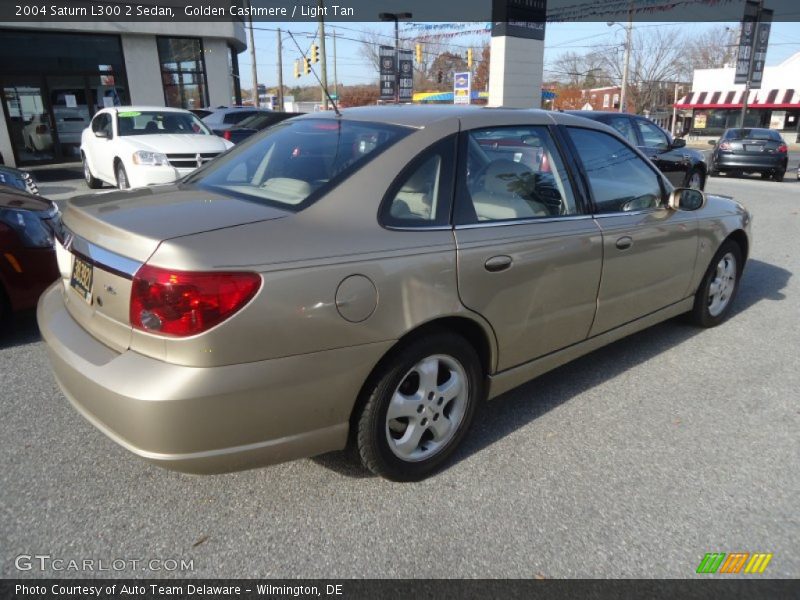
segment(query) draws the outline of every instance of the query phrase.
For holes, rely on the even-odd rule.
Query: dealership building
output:
[[[691,92],[675,103],[678,110],[691,111],[691,131],[701,135],[718,135],[728,128],[740,126],[742,105],[745,89],[744,84],[734,84],[735,67],[695,70]],[[796,53],[778,65],[765,67],[760,89],[749,92],[745,125],[749,127],[763,127],[775,129],[784,133],[784,137],[799,131],[800,123],[800,53]]]
[[[65,23],[0,23],[0,154],[6,165],[28,166],[79,161],[80,134],[96,111],[104,107],[130,104],[197,108],[241,103],[237,55],[246,48],[244,27],[242,21],[194,22],[115,22],[105,21]]]

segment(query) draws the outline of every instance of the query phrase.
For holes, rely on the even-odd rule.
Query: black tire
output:
[[[82,154],[83,167],[84,173],[84,178],[87,185],[90,189],[100,189],[104,183],[92,175],[88,162],[87,162],[85,154]]]
[[[688,172],[684,181],[684,187],[691,187],[690,183],[696,175],[699,179],[699,183],[697,189],[702,191],[704,188],[706,182],[706,178],[703,173],[702,169],[695,167]]]
[[[727,318],[737,294],[744,265],[741,248],[737,243],[731,240],[726,240],[720,247],[712,259],[695,296],[694,305],[690,314],[691,320],[695,325],[707,328],[717,326]],[[711,287],[718,277],[718,266],[728,254],[735,259],[735,280],[732,288],[727,295],[727,300],[719,313],[712,314],[711,304],[713,300]]]
[[[760,175],[761,179],[768,180],[766,179],[771,179],[769,178],[773,175],[769,172],[761,172]]]
[[[474,348],[461,336],[443,331],[416,338],[390,355],[375,371],[362,392],[363,406],[355,422],[357,446],[363,465],[375,474],[394,481],[418,481],[433,473],[448,459],[467,433],[477,406],[484,396],[484,375],[479,358]],[[447,373],[448,366],[441,359],[459,365],[467,386],[467,392],[446,402],[436,393],[426,393],[418,368],[423,362],[437,360],[436,386],[445,385],[450,379],[439,382],[443,375],[459,377],[455,370]],[[409,404],[421,403],[411,411],[421,414],[419,418],[414,414],[407,420],[402,417],[389,421],[388,414],[390,401],[404,386],[408,386],[406,394],[422,395]],[[424,432],[410,446],[423,455],[416,459],[406,459],[398,455],[399,450],[389,444],[401,440],[408,433],[413,434],[417,427]],[[437,448],[434,421],[441,417],[440,423],[449,422],[454,410],[461,414],[452,419],[458,419]],[[431,419],[425,428],[427,417]]]
[[[774,172],[772,177],[774,181],[778,182],[782,182],[784,178],[785,174],[785,171],[777,171],[775,172]]]
[[[0,325],[6,325],[11,316],[11,305],[9,300],[5,293],[2,283],[0,283]]]
[[[115,167],[115,176],[117,184],[117,188],[121,190],[124,189],[129,189],[130,185],[124,165],[119,161],[118,161]]]

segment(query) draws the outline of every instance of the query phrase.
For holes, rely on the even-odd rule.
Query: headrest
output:
[[[486,170],[484,184],[484,190],[490,193],[499,194],[520,194],[525,187],[532,185],[533,170],[522,164],[508,159],[499,159],[492,162]]]

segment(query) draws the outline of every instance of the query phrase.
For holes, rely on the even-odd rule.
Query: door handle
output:
[[[500,255],[488,259],[485,263],[485,269],[490,272],[497,272],[502,271],[509,268],[512,264],[512,257],[505,255]]]
[[[629,248],[633,245],[633,239],[629,236],[624,236],[617,239],[616,243],[616,247],[621,250],[625,250]]]

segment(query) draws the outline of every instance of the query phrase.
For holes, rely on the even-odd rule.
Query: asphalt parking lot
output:
[[[717,329],[698,330],[675,319],[590,354],[480,407],[472,432],[448,469],[419,484],[394,484],[372,477],[339,453],[236,474],[202,477],[172,473],[146,464],[115,445],[80,417],[62,396],[52,378],[33,316],[22,316],[0,338],[0,441],[0,577],[23,577],[99,575],[229,577],[691,577],[706,552],[771,552],[768,577],[800,577],[800,418],[798,357],[800,330],[800,184],[793,175],[780,184],[753,178],[712,178],[706,191],[734,196],[754,213],[754,245],[731,319]],[[67,560],[192,560],[192,571],[121,570],[92,573],[15,568],[15,558],[23,553]],[[58,199],[74,194],[80,183],[40,179],[42,193]]]

